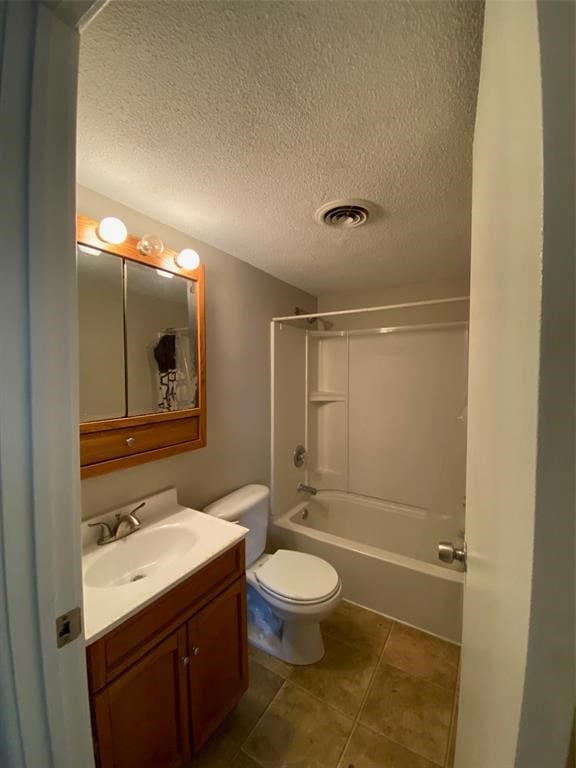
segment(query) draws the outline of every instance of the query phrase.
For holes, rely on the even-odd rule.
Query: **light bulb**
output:
[[[147,234],[142,237],[137,246],[140,253],[147,256],[160,256],[164,250],[164,244],[160,237],[154,234]]]
[[[119,219],[114,217],[106,217],[100,221],[98,228],[98,235],[101,240],[113,244],[119,244],[125,241],[127,236],[127,229],[123,222]]]
[[[165,278],[170,279],[174,277],[174,274],[170,272],[163,270],[159,269],[155,269],[156,273],[160,276]]]
[[[103,252],[102,251],[92,247],[81,244],[78,244],[78,249],[85,254],[97,256],[101,254]]]
[[[178,266],[183,269],[192,270],[196,269],[200,263],[200,258],[197,252],[192,249],[185,248],[175,257],[175,261]]]

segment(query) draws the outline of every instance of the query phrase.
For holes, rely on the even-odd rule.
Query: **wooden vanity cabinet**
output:
[[[238,702],[248,685],[246,602],[244,567],[244,543],[241,542],[114,630],[87,648],[91,708],[96,760],[98,768],[179,768],[187,765],[193,753],[197,752]]]
[[[187,653],[186,629],[182,628],[167,638],[108,686],[93,696],[92,705],[97,761],[102,768],[152,768],[158,766],[177,768],[186,765],[191,756],[189,729],[190,711],[189,706],[187,672],[182,662]]]
[[[192,719],[192,740],[196,750],[202,746],[238,701],[238,692],[245,690],[247,680],[244,655],[246,651],[246,612],[245,608],[246,590],[243,580],[239,580],[188,622],[188,637],[190,645],[189,686],[192,707],[195,713]]]

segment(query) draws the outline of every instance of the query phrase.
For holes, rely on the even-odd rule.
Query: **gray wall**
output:
[[[574,3],[554,3],[538,0],[538,17],[542,87],[544,182],[541,332],[538,419],[538,453],[530,625],[525,683],[516,766],[534,765],[563,766],[574,725],[575,681],[575,521],[575,296],[574,292],[576,236],[574,225],[575,195],[575,30],[576,14]]]
[[[292,314],[296,305],[315,311],[315,298],[227,254],[80,186],[78,190],[78,212],[96,219],[109,215],[119,216],[133,234],[157,233],[167,245],[177,251],[187,246],[196,249],[206,267],[206,295],[208,443],[207,448],[82,481],[82,513],[85,518],[172,485],[177,487],[181,503],[197,508],[243,484],[254,482],[269,483],[270,457],[270,354],[269,323],[272,317]]]

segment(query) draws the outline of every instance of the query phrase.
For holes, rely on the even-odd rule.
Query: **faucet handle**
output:
[[[133,517],[137,522],[141,522],[138,518],[135,513],[140,509],[145,506],[146,502],[144,501],[135,506],[131,511],[124,513],[117,512],[115,515],[117,522],[125,518]]]
[[[134,509],[129,512],[123,514],[121,513],[116,513],[116,536],[121,523],[127,522],[131,525],[133,530],[138,529],[141,525],[141,521],[135,513],[144,506],[145,506],[146,502],[144,501],[137,505]]]
[[[129,516],[133,517],[135,521],[139,524],[141,524],[141,520],[139,518],[135,513],[146,505],[146,501],[144,501],[140,503],[129,513]]]
[[[97,541],[98,545],[106,544],[114,539],[114,535],[110,526],[108,523],[102,521],[100,522],[92,523],[88,523],[88,527],[100,527],[100,535]]]

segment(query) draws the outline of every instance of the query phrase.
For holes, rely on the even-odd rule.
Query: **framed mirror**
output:
[[[129,235],[120,245],[112,245],[98,238],[98,222],[81,216],[77,220],[77,251],[79,318],[80,437],[82,477],[100,474],[204,446],[206,442],[204,299],[204,269],[184,270],[176,264],[176,253],[166,247],[159,256],[140,253],[138,237]]]
[[[126,415],[125,371],[123,285],[123,261],[113,255],[80,245],[77,249],[78,308],[79,315],[80,422],[119,418]]]
[[[154,270],[145,265],[127,262],[125,266],[126,312],[125,320],[126,328],[127,415],[132,416],[155,412],[173,411],[196,407],[198,399],[197,374],[198,353],[196,339],[196,298],[194,282],[173,273]]]

